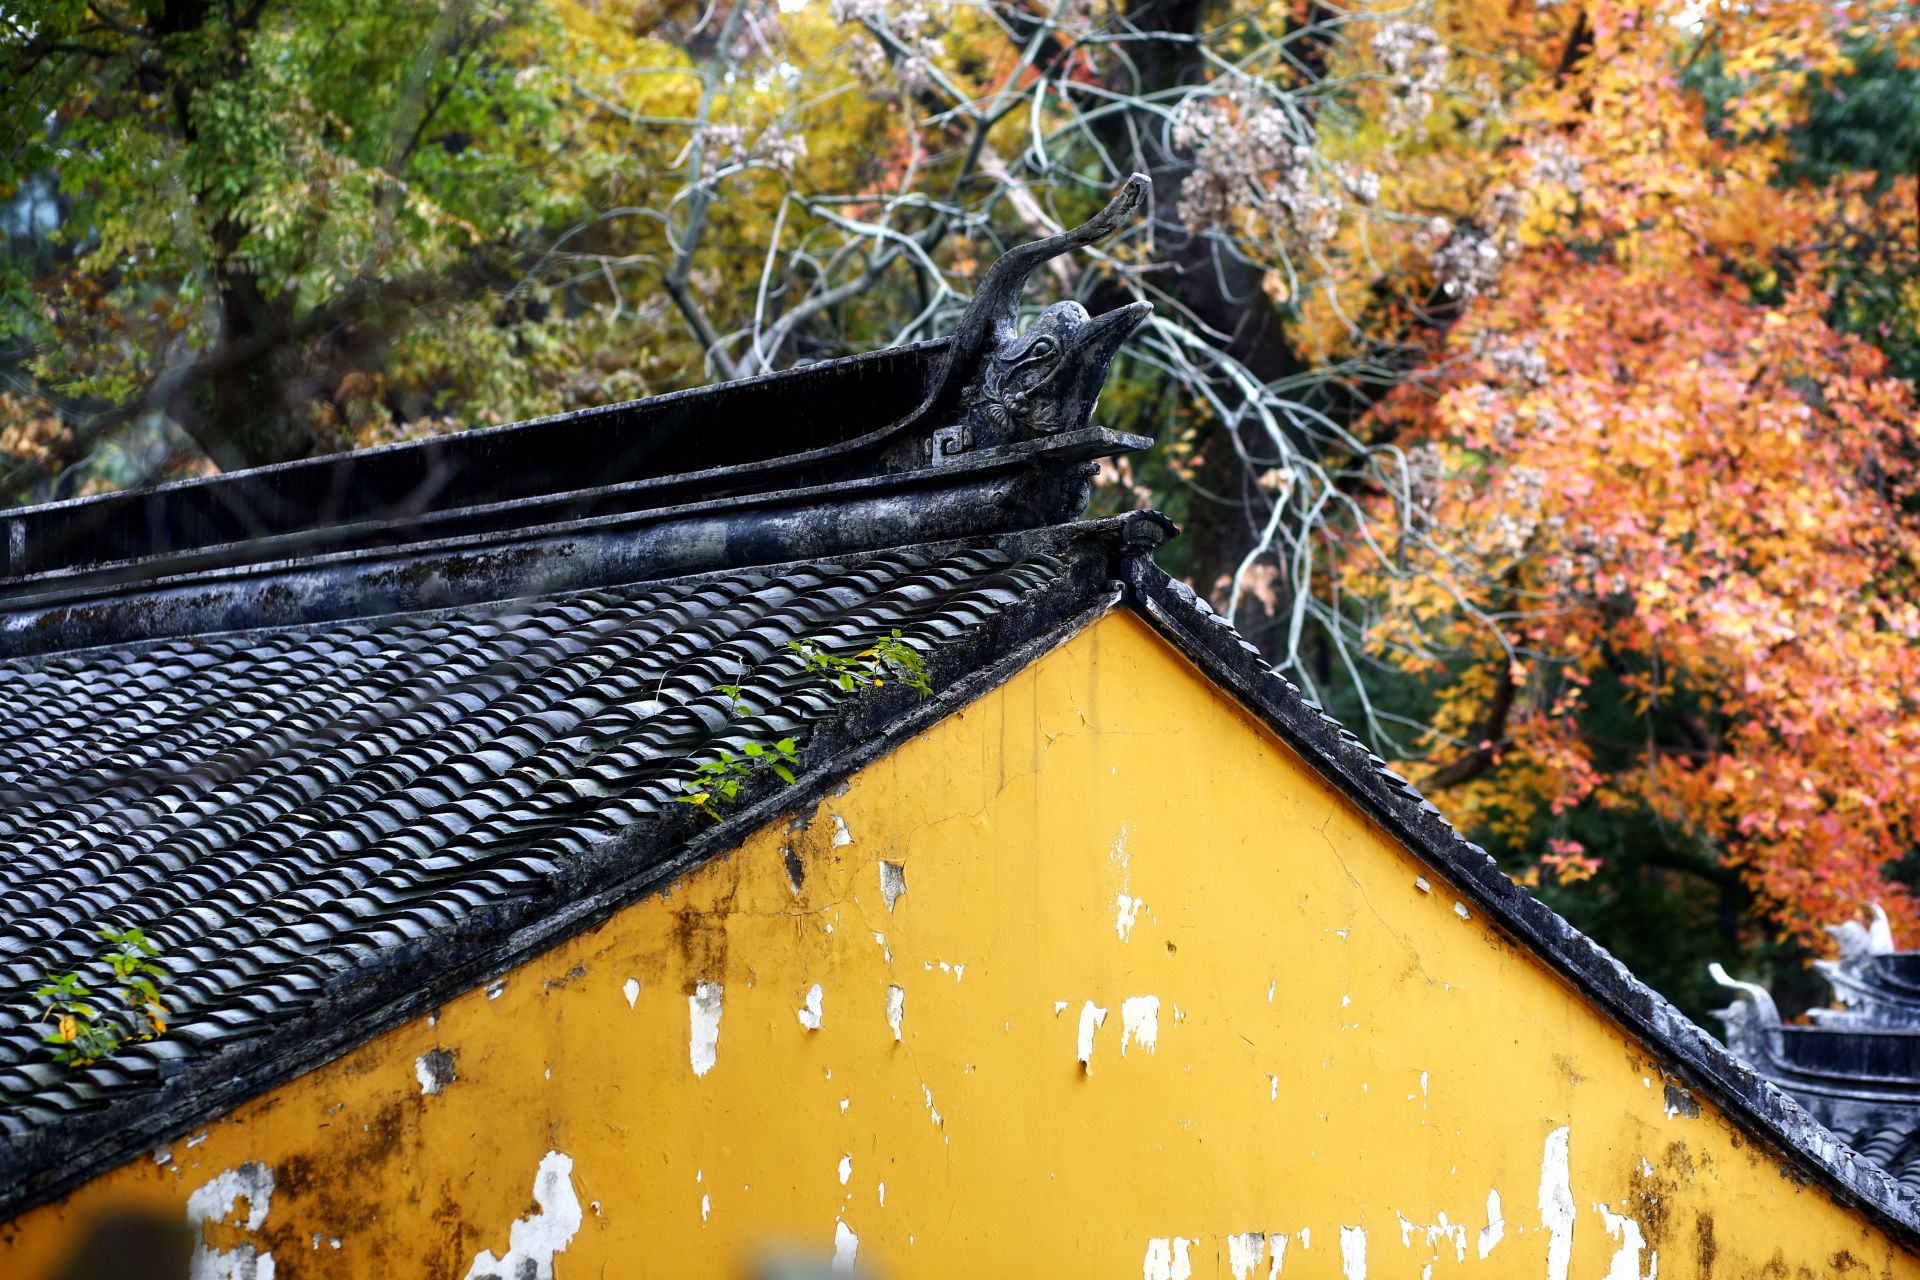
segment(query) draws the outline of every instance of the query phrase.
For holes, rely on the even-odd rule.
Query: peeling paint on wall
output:
[[[1499,1244],[1504,1234],[1505,1226],[1501,1210],[1501,1201],[1497,1190],[1489,1190],[1486,1209],[1488,1225],[1480,1231],[1477,1245],[1479,1258],[1484,1260],[1495,1246]]]
[[[1599,1212],[1608,1235],[1621,1243],[1612,1257],[1604,1280],[1654,1280],[1658,1271],[1658,1252],[1652,1255],[1650,1268],[1643,1278],[1639,1263],[1645,1240],[1639,1224],[1625,1215],[1613,1213],[1608,1205],[1599,1202],[1594,1208]]]
[[[1342,1261],[1342,1274],[1345,1280],[1365,1280],[1367,1272],[1367,1237],[1364,1228],[1341,1226],[1340,1231],[1340,1241]]]
[[[903,1021],[905,992],[901,986],[890,984],[887,992],[886,1015],[895,1041],[901,1041],[903,1037],[902,1025]]]
[[[906,891],[903,865],[883,860],[879,865],[881,894],[888,913],[893,911],[897,901]]]
[[[1097,1006],[1090,1000],[1084,1003],[1079,1020],[1077,1045],[1078,1061],[1089,1070],[1095,1032],[1103,1025],[1107,1014],[1107,1009]]]
[[[454,1054],[444,1049],[434,1049],[415,1060],[415,1073],[424,1096],[439,1095],[444,1087],[456,1079]]]
[[[842,816],[834,813],[831,817],[833,828],[833,833],[830,840],[830,847],[842,847],[853,843],[853,838],[847,824]]]
[[[623,984],[622,991],[630,1009],[634,1008],[641,990],[641,985],[636,978],[629,977]]]
[[[1227,1237],[1229,1266],[1234,1280],[1252,1280],[1266,1251],[1267,1239],[1264,1233],[1255,1231],[1241,1233]],[[1273,1274],[1278,1274],[1278,1256],[1276,1256]],[[1279,1237],[1281,1242],[1280,1249],[1284,1250],[1285,1235]]]
[[[1411,1247],[1413,1234],[1417,1232],[1421,1234],[1430,1251],[1437,1252],[1443,1243],[1453,1246],[1457,1262],[1465,1262],[1467,1255],[1467,1229],[1465,1225],[1450,1222],[1445,1211],[1438,1214],[1436,1222],[1432,1224],[1416,1224],[1396,1212],[1403,1247]]]
[[[1116,933],[1122,942],[1128,941],[1138,913],[1143,904],[1141,899],[1129,896],[1123,891],[1117,895]]]
[[[690,1061],[696,1076],[705,1076],[715,1065],[722,1012],[723,988],[721,984],[712,982],[701,982],[689,999],[691,1032],[690,1037]]]
[[[253,1242],[242,1242],[230,1249],[215,1249],[205,1241],[204,1228],[210,1224],[224,1224],[244,1198],[248,1207],[243,1229],[251,1233],[261,1231],[270,1211],[275,1178],[271,1167],[251,1161],[219,1174],[189,1195],[186,1208],[186,1220],[195,1242],[189,1266],[190,1280],[272,1280],[276,1265],[270,1252],[259,1250]]]
[[[822,1025],[823,1007],[823,989],[819,983],[814,983],[809,989],[803,1007],[797,1011],[797,1017],[802,1026],[810,1031],[818,1031]]]
[[[1143,1264],[1143,1280],[1188,1280],[1192,1275],[1190,1251],[1192,1242],[1185,1238],[1174,1237],[1170,1238],[1155,1238],[1149,1241]]]
[[[1147,995],[1127,998],[1122,1005],[1122,1032],[1121,1053],[1124,1057],[1128,1043],[1135,1042],[1149,1055],[1156,1050],[1160,1001],[1159,996]]]
[[[475,1256],[465,1280],[553,1280],[553,1258],[566,1249],[584,1221],[581,1206],[572,1183],[572,1157],[557,1151],[549,1151],[540,1163],[534,1179],[533,1196],[537,1211],[511,1223],[507,1254],[497,1257],[488,1249]]]
[[[1570,1187],[1569,1148],[1570,1128],[1563,1126],[1550,1132],[1544,1144],[1538,1200],[1543,1225],[1549,1233],[1547,1280],[1567,1280],[1571,1257],[1575,1208]]]
[[[857,1234],[849,1228],[843,1220],[837,1220],[835,1225],[834,1252],[832,1264],[834,1272],[843,1274],[851,1273],[856,1259],[859,1242]]]

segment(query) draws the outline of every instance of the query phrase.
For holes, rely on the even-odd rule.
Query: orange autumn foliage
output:
[[[1503,144],[1475,153],[1481,193],[1505,192],[1506,257],[1495,284],[1438,322],[1426,373],[1373,410],[1372,433],[1409,451],[1418,537],[1400,542],[1400,560],[1357,557],[1342,586],[1367,603],[1367,641],[1394,665],[1425,680],[1439,709],[1411,773],[1462,824],[1523,845],[1577,806],[1642,806],[1738,871],[1782,931],[1821,945],[1820,928],[1881,901],[1909,937],[1920,925],[1914,897],[1886,871],[1920,840],[1920,495],[1914,455],[1915,394],[1872,345],[1833,326],[1835,272],[1848,264],[1835,222],[1905,218],[1882,238],[1897,244],[1920,198],[1911,175],[1869,200],[1865,180],[1815,187],[1782,181],[1783,134],[1810,88],[1846,66],[1842,39],[1872,14],[1797,3],[1697,11],[1659,3],[1587,6],[1579,20],[1587,49],[1516,97]],[[1587,693],[1600,678],[1624,693],[1645,735],[1621,769],[1621,744],[1594,740]],[[1743,85],[1716,120],[1682,80],[1693,46],[1710,39]],[[1568,880],[1593,872],[1577,845],[1560,840],[1542,862]],[[1391,521],[1394,505],[1380,497],[1373,514]]]

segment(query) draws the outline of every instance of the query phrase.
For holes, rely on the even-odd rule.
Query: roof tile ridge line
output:
[[[728,515],[796,502],[835,505],[830,500],[947,485],[975,476],[1022,472],[1042,463],[1053,452],[1109,443],[1117,453],[1145,447],[1147,440],[1096,426],[1036,441],[1027,441],[962,455],[946,465],[827,480],[784,488],[758,489],[536,523],[341,548],[304,550],[298,544],[301,538],[323,538],[381,526],[382,522],[329,526],[120,560],[92,562],[79,567],[15,576],[0,572],[0,585],[47,587],[41,594],[0,596],[0,611],[50,607],[75,601],[111,598],[161,589],[273,576],[290,570],[406,559],[411,556],[496,550],[563,536],[676,523],[707,515]],[[521,505],[553,502],[620,491],[627,486],[611,485],[534,498],[440,510],[428,515],[450,521],[516,509]],[[281,554],[271,559],[242,559],[227,564],[181,565],[176,562],[265,544]],[[175,570],[146,577],[62,586],[65,579],[150,565],[165,570],[173,562]],[[682,473],[665,479],[688,483],[702,473]]]
[[[452,440],[483,440],[525,430],[631,411],[643,405],[682,404],[703,398],[718,397],[783,378],[798,379],[825,366],[840,366],[863,361],[879,361],[905,354],[941,355],[952,339],[945,335],[926,340],[874,349],[740,379],[711,383],[599,405],[595,405],[503,423],[470,427],[447,433],[259,465],[234,471],[167,481],[139,489],[108,492],[29,505],[0,512],[0,521],[18,516],[107,504],[135,493],[164,499],[176,493],[220,488],[235,478],[249,479],[304,470],[322,470],[350,458],[361,459],[430,451]]]
[[[402,619],[428,622],[525,602],[554,601],[594,593],[642,588],[671,590],[750,575],[774,577],[827,563],[853,567],[881,557],[915,552],[937,557],[986,548],[1020,556],[1069,550],[1077,544],[1110,541],[1118,554],[1139,517],[1151,515],[1172,528],[1172,522],[1157,512],[1135,511],[1114,516],[920,542],[912,541],[766,563],[707,569],[661,577],[644,577],[416,609],[398,608],[376,613],[156,636],[143,639],[11,655],[0,652],[0,673],[15,667],[35,669],[57,662],[83,660],[106,653],[135,656],[175,643],[220,641],[292,631],[380,625]],[[160,592],[187,584],[169,583],[151,588]],[[0,615],[8,611],[8,602],[0,599]],[[291,565],[285,571],[300,572],[305,565]]]
[[[318,1033],[260,1062],[248,1062],[288,1029],[213,1054],[162,1079],[160,1099],[148,1092],[93,1112],[65,1117],[66,1132],[94,1120],[93,1133],[82,1133],[79,1149],[36,1164],[32,1156],[45,1130],[29,1132],[24,1143],[0,1136],[0,1222],[11,1220],[136,1157],[313,1070],[560,945],[733,848],[786,815],[817,807],[840,782],[944,717],[979,699],[1113,610],[1124,599],[1123,585],[1101,577],[1104,560],[1086,563],[1006,609],[986,631],[1002,630],[1010,618],[1026,624],[1026,634],[929,698],[906,703],[904,692],[855,698],[816,731],[814,742],[832,745],[832,733],[846,731],[847,742],[800,776],[796,786],[770,792],[685,842],[671,857],[605,883],[555,910],[540,912],[493,938],[485,936],[506,912],[470,920],[480,937],[466,956],[422,983],[370,998],[363,1007],[346,1010],[328,994],[307,1020]],[[632,864],[619,837],[598,846],[601,866]],[[875,715],[882,705],[907,705],[904,714]],[[1064,610],[1041,612],[1048,599],[1063,596]],[[120,1113],[135,1102],[142,1104],[129,1118]],[[1053,529],[1109,524],[1098,520]],[[949,650],[951,662],[965,656]]]
[[[1677,1076],[1700,1090],[1735,1122],[1804,1166],[1828,1189],[1864,1209],[1908,1247],[1920,1246],[1920,1193],[1856,1151],[1638,978],[1605,949],[1501,872],[1491,856],[1459,834],[1438,810],[1334,718],[1320,710],[1187,586],[1142,557],[1131,557],[1124,568],[1129,601],[1150,624],[1232,690],[1237,684],[1245,701],[1303,757],[1344,791],[1509,933],[1540,956],[1628,1033],[1672,1055]]]

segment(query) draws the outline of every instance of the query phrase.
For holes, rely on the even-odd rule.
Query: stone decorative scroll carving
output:
[[[1709,965],[1709,973],[1718,985],[1733,990],[1743,997],[1727,1008],[1714,1011],[1725,1026],[1724,1042],[1728,1050],[1766,1075],[1778,1070],[1779,1056],[1777,1043],[1782,1020],[1769,991],[1763,986],[1733,979],[1718,962]]]
[[[1143,206],[1150,179],[1136,172],[1097,216],[1061,234],[1012,248],[992,265],[957,326],[946,364],[932,392],[911,418],[934,428],[927,446],[935,466],[964,452],[1081,429],[1088,425],[1113,355],[1153,310],[1150,302],[1136,302],[1093,317],[1079,301],[1061,301],[1046,308],[1024,332],[1018,328],[1017,311],[1023,287],[1032,272],[1047,261],[1110,236],[1127,224]]]

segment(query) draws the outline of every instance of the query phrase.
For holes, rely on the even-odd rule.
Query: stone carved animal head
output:
[[[1080,303],[1068,300],[1048,307],[1025,331],[1007,339],[987,353],[976,379],[961,391],[970,432],[977,444],[1006,442],[1077,429],[1089,424],[1111,361],[1123,341],[1144,321],[1152,306],[1142,301],[1092,317]]]
[[[992,265],[955,330],[946,364],[933,391],[901,427],[934,426],[941,437],[957,434],[962,438],[932,445],[935,454],[987,447],[1078,429],[1089,424],[1109,365],[1120,344],[1151,314],[1151,303],[1136,302],[1093,317],[1078,301],[1059,302],[1045,309],[1023,333],[1018,326],[1018,304],[1028,275],[1045,262],[1116,233],[1144,204],[1150,181],[1135,173],[1101,212],[1081,225],[1053,237],[1012,248]]]

